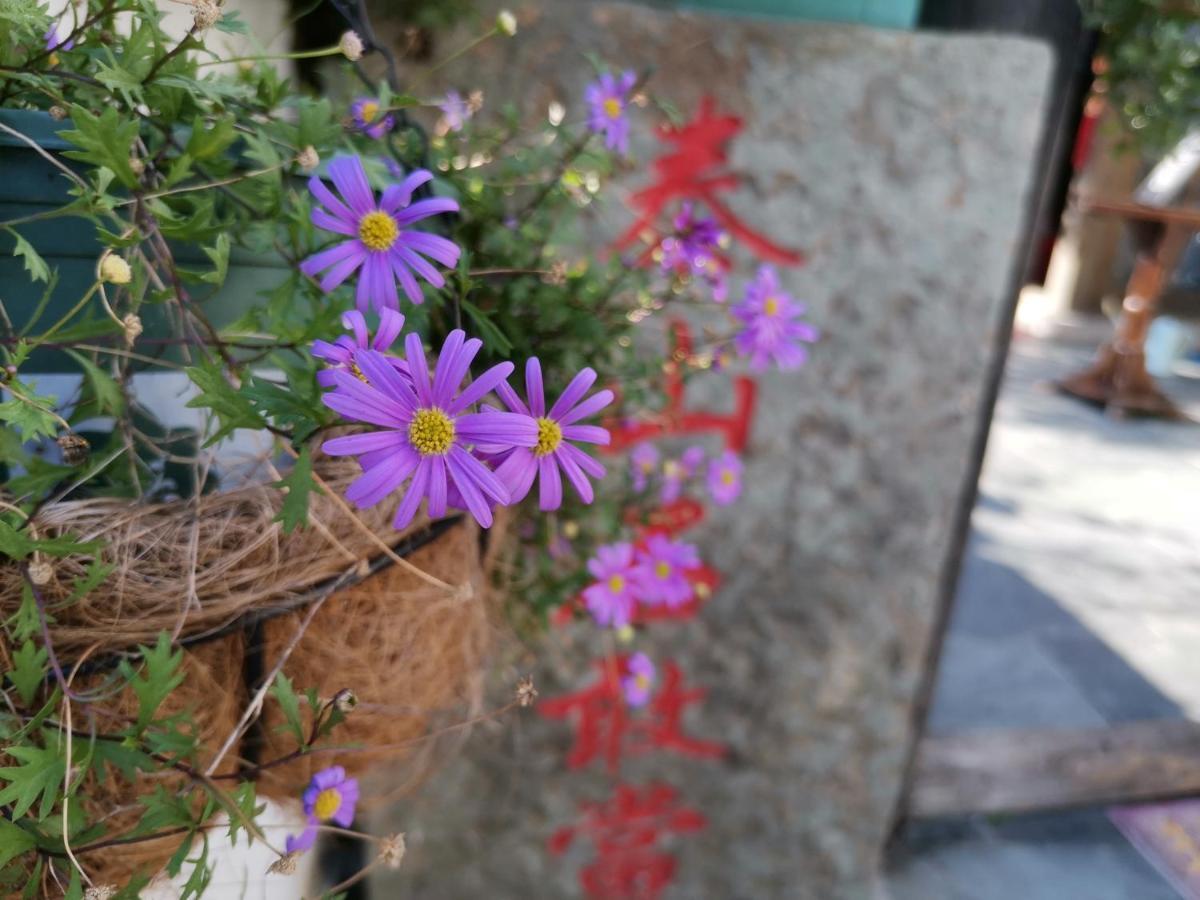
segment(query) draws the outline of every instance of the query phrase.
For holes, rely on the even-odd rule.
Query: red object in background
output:
[[[611,421],[605,423],[611,433],[612,441],[602,452],[616,453],[645,440],[662,437],[715,433],[722,435],[727,448],[740,453],[745,451],[756,402],[757,384],[748,376],[737,376],[733,382],[735,397],[734,411],[727,414],[688,410],[684,408],[684,384],[676,361],[667,365],[664,390],[667,400],[665,407],[653,420],[626,425]],[[686,322],[674,318],[670,323],[673,346],[672,359],[687,358],[693,354],[693,344],[690,329]]]
[[[659,847],[661,837],[668,835],[698,832],[707,826],[707,820],[702,813],[681,803],[676,790],[669,785],[653,783],[641,788],[620,784],[610,800],[582,804],[583,819],[580,825],[561,827],[551,837],[547,844],[553,854],[562,854],[579,835],[589,837],[595,848],[595,859],[580,871],[579,882],[588,896],[608,900],[655,900],[674,879],[678,861]]]
[[[714,99],[705,96],[696,119],[679,127],[663,126],[656,129],[660,140],[675,147],[652,164],[657,178],[656,183],[633,194],[631,204],[638,212],[638,218],[614,245],[619,250],[631,245],[646,229],[651,229],[672,200],[702,201],[726,231],[762,259],[785,265],[801,265],[804,260],[803,253],[777,245],[742,222],[716,196],[721,192],[738,189],[740,178],[728,170],[728,144],[741,131],[742,121],[738,116],[716,114]]]
[[[543,718],[573,720],[576,729],[574,742],[566,761],[568,769],[579,769],[601,758],[614,775],[624,754],[644,755],[661,749],[697,758],[720,759],[726,754],[724,744],[691,737],[682,731],[682,717],[688,707],[700,702],[706,694],[706,689],[685,687],[681,670],[673,660],[666,660],[660,667],[662,682],[642,714],[634,715],[626,704],[620,679],[626,669],[628,656],[622,656],[596,662],[601,677],[591,685],[576,692],[542,700],[536,707]]]

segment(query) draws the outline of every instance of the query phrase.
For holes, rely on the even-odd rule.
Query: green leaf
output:
[[[230,252],[230,240],[227,232],[222,232],[217,238],[214,247],[202,247],[204,252],[214,264],[215,269],[200,276],[203,281],[219,286],[223,284],[227,275]]]
[[[84,355],[70,349],[66,350],[80,365],[96,399],[96,411],[117,416],[123,411],[125,404],[125,397],[120,387],[115,380]]]
[[[210,125],[206,123],[202,116],[198,116],[193,120],[191,134],[184,151],[195,160],[208,160],[219,155],[227,149],[237,137],[232,117],[219,119]]]
[[[36,840],[30,833],[4,818],[0,818],[0,869],[14,858],[36,847]]]
[[[240,391],[242,396],[249,398],[257,410],[268,417],[280,428],[291,429],[294,440],[303,442],[322,422],[324,407],[320,406],[319,398],[314,389],[307,397],[297,389],[291,387],[285,388],[258,376],[252,376]],[[295,384],[302,383],[296,378]]]
[[[39,436],[54,437],[58,429],[58,421],[50,411],[57,400],[53,397],[44,397],[22,392],[22,396],[14,396],[10,399],[0,403],[0,422],[7,422],[14,428],[21,432],[25,440],[31,440]]]
[[[253,843],[254,835],[246,825],[247,821],[253,823],[261,812],[266,808],[266,804],[258,804],[255,792],[255,786],[253,782],[242,782],[230,793],[230,797],[233,801],[232,808],[226,803],[222,803],[229,817],[229,833],[230,843],[236,845],[236,840],[239,830],[246,830],[248,837],[248,843]]]
[[[492,353],[501,356],[507,355],[513,348],[512,342],[499,328],[486,313],[474,304],[462,298],[460,302],[463,310],[475,325],[479,336]]]
[[[31,641],[26,640],[12,656],[14,666],[6,675],[15,687],[24,705],[28,706],[33,700],[46,675],[48,658],[48,651],[44,648],[39,648]]]
[[[312,476],[312,462],[309,447],[303,447],[290,473],[280,481],[274,482],[273,486],[279,487],[285,494],[282,506],[274,521],[281,521],[285,533],[290,534],[298,526],[307,522],[310,496],[314,489],[319,493]]]
[[[32,550],[32,542],[24,534],[13,527],[3,519],[0,519],[0,554],[15,560],[24,559]]]
[[[152,772],[158,764],[148,755],[122,741],[106,740],[95,740],[93,745],[90,765],[100,783],[104,783],[106,768],[112,768],[129,780],[134,779],[139,771]]]
[[[219,428],[205,443],[206,448],[239,428],[260,429],[266,428],[266,423],[248,399],[235,390],[218,367],[211,363],[200,366],[185,369],[193,383],[202,391],[186,405],[190,408],[210,408],[218,418]]]
[[[15,819],[25,815],[40,798],[39,819],[46,819],[51,813],[66,772],[66,762],[61,750],[28,745],[19,745],[6,748],[8,754],[19,761],[20,765],[0,768],[0,779],[10,783],[0,792],[0,805],[12,804],[11,815]]]
[[[14,229],[6,226],[6,230],[12,235],[16,242],[13,255],[22,257],[25,269],[33,281],[39,281],[48,282],[50,277],[50,269],[44,260],[31,244]]]
[[[128,188],[135,188],[139,182],[130,165],[130,157],[134,141],[138,135],[138,121],[134,119],[123,119],[114,105],[106,105],[100,115],[96,116],[80,105],[72,105],[70,111],[72,121],[77,128],[60,132],[60,136],[79,147],[77,151],[68,151],[63,155],[98,166],[105,166],[111,170],[122,185]]]
[[[248,24],[240,19],[240,11],[236,10],[231,10],[224,13],[214,26],[218,30],[226,33],[237,34],[249,34]]]
[[[281,672],[278,672],[270,691],[278,703],[285,719],[285,724],[281,730],[286,730],[292,733],[301,747],[305,746],[305,736],[303,724],[300,713],[299,701],[290,679]]]
[[[172,651],[171,637],[164,632],[159,634],[154,648],[143,646],[139,648],[144,664],[140,673],[136,672],[128,660],[120,660],[120,670],[129,682],[139,701],[139,710],[136,725],[137,732],[143,731],[152,721],[160,705],[184,679],[183,673],[178,670],[183,658],[183,650]]]

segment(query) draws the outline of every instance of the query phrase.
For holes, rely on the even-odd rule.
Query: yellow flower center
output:
[[[622,104],[617,98],[609,98],[604,100],[602,105],[605,113],[610,119],[617,119],[621,115],[622,109]]]
[[[635,677],[635,683],[638,689],[644,691],[650,686],[650,680],[648,676],[644,674],[637,674]]]
[[[734,473],[729,470],[723,470],[720,475],[720,479],[721,483],[728,486],[733,484],[735,479]]]
[[[349,366],[350,371],[354,376],[364,383],[369,383],[369,381],[356,362],[351,362]]]
[[[619,575],[614,575],[609,578],[608,586],[611,592],[615,593],[619,593],[623,591],[625,584],[625,580],[623,576]]]
[[[656,563],[654,570],[659,579],[666,579],[671,573],[671,567],[669,563],[662,561]]]
[[[455,424],[446,413],[436,408],[426,408],[417,410],[409,426],[408,433],[410,444],[423,455],[445,455],[452,445],[455,437]]]
[[[543,417],[537,419],[538,431],[538,437],[533,452],[536,457],[542,457],[554,452],[562,442],[562,430],[559,424],[547,418]]]
[[[318,820],[327,820],[337,813],[341,805],[342,800],[340,792],[334,788],[327,788],[319,793],[314,804],[313,811]]]
[[[778,298],[774,296],[769,296],[765,301],[763,307],[764,313],[768,316],[773,316],[778,315],[780,303]]]
[[[379,111],[379,104],[374,101],[369,101],[362,104],[360,111],[360,116],[365,123],[370,123],[375,119]]]
[[[683,476],[684,472],[683,467],[677,462],[673,460],[669,460],[664,465],[664,475],[668,478],[679,478]]]
[[[359,222],[358,233],[359,239],[369,250],[376,251],[389,250],[399,236],[399,227],[393,218],[384,212],[376,210],[364,215]]]

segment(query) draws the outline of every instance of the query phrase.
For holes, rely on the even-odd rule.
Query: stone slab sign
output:
[[[580,121],[590,53],[616,67],[651,71],[650,88],[691,115],[706,95],[746,121],[730,157],[744,187],[728,200],[738,217],[781,244],[804,247],[810,263],[782,276],[824,333],[806,369],[761,378],[742,501],[692,535],[726,580],[694,621],[650,630],[638,647],[677,661],[688,683],[707,687],[707,698],[684,715],[685,731],[729,748],[720,761],[660,753],[621,762],[621,783],[666,783],[708,820],[706,829],[667,837],[665,845],[677,862],[668,898],[851,898],[864,896],[897,799],[912,734],[912,709],[937,614],[942,574],[953,554],[957,509],[974,488],[972,450],[985,404],[988,365],[1008,326],[1010,277],[1020,253],[1051,60],[1046,48],[1022,39],[876,31],[863,28],[673,14],[642,7],[555,1],[517,8],[521,32],[445,76],[459,89],[482,85],[490,97],[521,97],[536,110],[557,99]],[[594,849],[578,840],[556,856],[546,846],[557,829],[578,821],[580,804],[608,799],[617,780],[601,763],[568,772],[569,724],[530,714],[479,728],[463,754],[382,827],[408,830],[409,853],[402,870],[379,879],[378,896],[536,898],[581,896],[580,875]],[[597,631],[566,628],[533,649],[542,698],[577,690],[589,682]],[[656,148],[644,137],[627,184],[643,186]],[[495,677],[503,695],[530,661],[524,658]],[[693,401],[719,407],[729,399],[705,395]]]

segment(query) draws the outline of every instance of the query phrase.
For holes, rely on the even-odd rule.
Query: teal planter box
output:
[[[81,217],[65,216],[13,225],[58,274],[58,281],[34,331],[47,328],[70,310],[94,282],[97,261],[104,248],[96,239],[93,224]],[[0,223],[59,208],[71,199],[67,177],[26,142],[0,130]],[[235,248],[232,252],[226,280],[220,291],[204,300],[205,314],[217,329],[233,322],[251,305],[261,302],[261,293],[278,287],[287,276],[288,264],[277,255],[257,256]],[[45,283],[31,281],[21,258],[13,256],[14,241],[8,233],[0,230],[0,295],[18,333],[26,323],[46,290]],[[39,146],[67,165],[75,165],[60,154],[73,147],[55,132],[71,129],[70,121],[55,121],[43,112],[0,109],[0,122],[36,141]],[[163,303],[144,303],[139,311],[147,347],[154,340],[178,337],[171,310]],[[62,352],[40,349],[21,368],[33,372],[76,371],[77,365]],[[177,261],[183,268],[208,269],[212,263],[197,246],[172,247]],[[187,284],[191,294],[203,296],[210,286]],[[173,346],[163,357],[178,362],[183,355]]]
[[[717,12],[863,24],[889,28],[908,29],[915,27],[920,11],[920,0],[681,0],[679,8]]]

